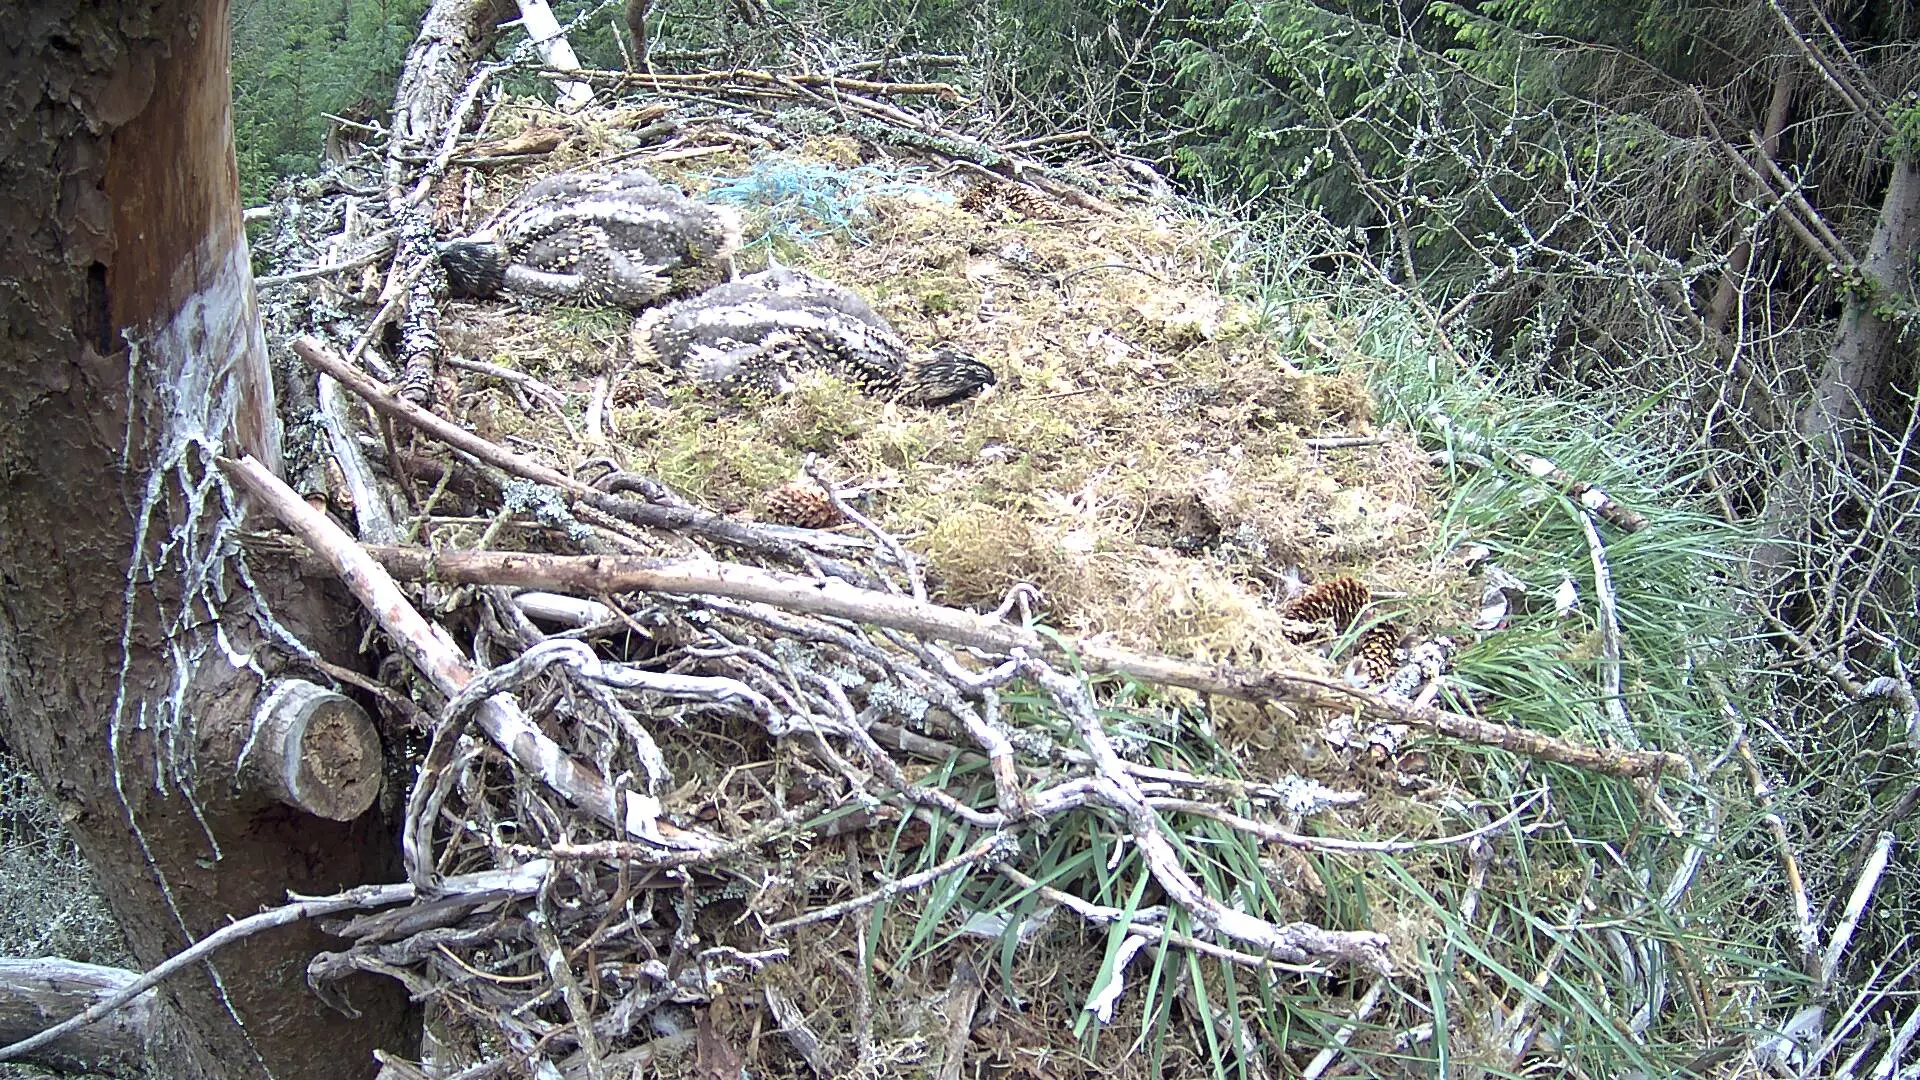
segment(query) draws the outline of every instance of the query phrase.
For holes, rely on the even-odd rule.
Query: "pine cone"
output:
[[[1001,185],[988,181],[972,186],[958,201],[959,208],[977,215],[982,215],[1002,200]]]
[[[1060,209],[1031,188],[1023,185],[1010,187],[1004,194],[1003,198],[1006,208],[1027,218],[1038,220],[1050,219],[1060,216]]]
[[[1281,613],[1285,618],[1301,622],[1331,621],[1337,631],[1344,631],[1371,600],[1370,590],[1361,582],[1352,576],[1342,576],[1313,586],[1302,595],[1284,607]],[[1296,641],[1309,639],[1310,634],[1293,635]]]
[[[1399,627],[1391,622],[1383,622],[1362,633],[1356,642],[1353,652],[1354,661],[1372,684],[1384,684],[1398,669],[1399,665],[1396,657],[1402,633]]]
[[[811,529],[825,529],[841,523],[844,519],[825,494],[814,485],[795,482],[769,492],[765,498],[763,519],[773,523]]]

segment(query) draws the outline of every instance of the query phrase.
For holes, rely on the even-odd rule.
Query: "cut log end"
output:
[[[329,820],[349,821],[364,813],[377,798],[384,770],[379,736],[366,712],[349,698],[306,681],[290,679],[272,683],[256,708],[255,720],[259,733],[246,775],[258,790],[285,804]]]

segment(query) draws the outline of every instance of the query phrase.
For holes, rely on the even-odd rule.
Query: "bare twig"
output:
[[[418,895],[412,885],[400,884],[362,887],[329,896],[304,898],[236,921],[213,932],[83,1012],[32,1037],[0,1049],[0,1061],[12,1060],[114,1012],[172,975],[197,964],[221,949],[271,929],[348,910],[368,910],[412,901]],[[492,872],[448,879],[442,883],[444,893],[460,893],[507,888],[526,894],[535,892],[551,867],[544,863],[528,863],[511,874]]]

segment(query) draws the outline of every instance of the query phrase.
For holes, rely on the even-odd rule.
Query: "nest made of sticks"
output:
[[[701,106],[621,105],[560,118],[536,104],[501,102],[471,140],[449,140],[434,205],[444,227],[466,227],[543,173],[619,156],[717,198],[746,199],[753,239],[865,293],[910,339],[957,339],[1003,370],[996,399],[940,413],[875,406],[831,379],[754,410],[703,400],[666,374],[627,367],[623,317],[469,304],[409,311],[393,357],[381,325],[421,264],[379,200],[335,195],[285,212],[273,251],[337,271],[274,279],[304,296],[268,307],[278,336],[355,395],[293,403],[294,445],[325,447],[276,513],[369,606],[388,654],[374,693],[394,763],[388,809],[402,822],[408,885],[329,925],[352,946],[314,959],[309,980],[325,994],[354,970],[400,979],[431,1012],[428,1075],[689,1075],[888,1075],[974,1063],[1014,1072],[1039,1048],[1062,1055],[1049,1075],[1153,1075],[1227,1032],[1199,1003],[1220,992],[1330,993],[1355,970],[1406,970],[1425,931],[1418,915],[1375,909],[1369,922],[1329,898],[1323,875],[1388,852],[1417,863],[1516,822],[1525,807],[1487,823],[1444,809],[1464,775],[1429,768],[1409,733],[1437,731],[1617,772],[1662,768],[1661,755],[1607,755],[1431,708],[1445,650],[1411,654],[1392,696],[1350,688],[1325,645],[1352,641],[1367,617],[1301,634],[1286,605],[1304,577],[1354,569],[1428,628],[1461,608],[1456,581],[1424,554],[1431,535],[1424,459],[1406,437],[1375,431],[1359,372],[1309,372],[1311,334],[1265,321],[1222,293],[1218,224],[1158,203],[1121,208],[1058,182],[1015,187],[926,133],[893,145],[860,133],[794,131],[725,110],[715,90]],[[423,410],[367,374],[397,377],[425,316],[449,352]],[[771,491],[815,489],[841,523],[820,531],[755,521]],[[1152,1056],[1124,1052],[1154,1024],[1150,1000],[1169,994],[1186,1018]],[[1150,947],[1202,957],[1197,976],[1161,979],[1133,956]],[[1069,1030],[1086,1011],[1111,1035],[1093,1049]],[[1274,1050],[1243,1030],[1233,1052],[1264,1063]]]

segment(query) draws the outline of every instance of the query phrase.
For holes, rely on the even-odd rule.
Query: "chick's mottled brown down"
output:
[[[996,384],[997,376],[990,367],[950,344],[917,354],[857,293],[815,275],[777,265],[647,313],[635,327],[635,347],[701,383],[736,392],[776,394],[791,390],[800,371],[821,368],[847,377],[867,393],[909,404],[928,406],[959,402]]]
[[[733,209],[698,202],[639,169],[608,173],[579,172],[556,175],[533,185],[507,206],[492,227],[442,246],[439,256],[454,297],[488,298],[504,290],[535,297],[641,308],[668,296],[692,293],[724,279],[740,243],[740,219]]]

